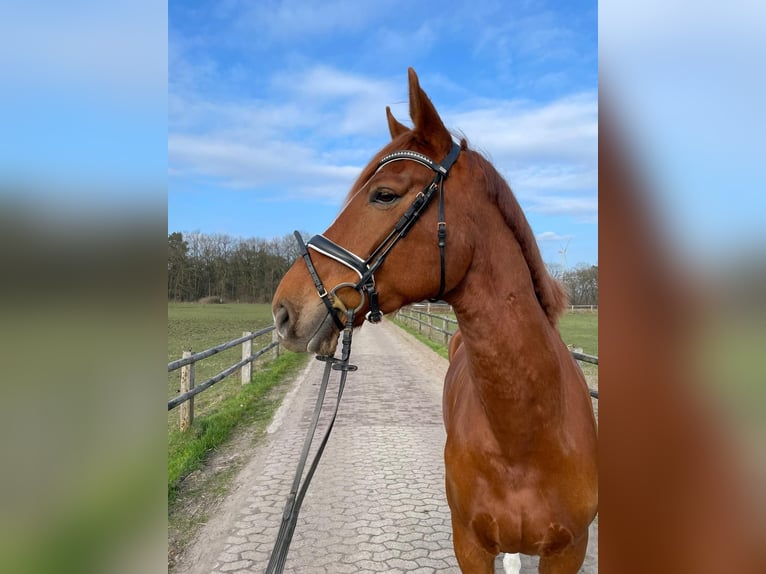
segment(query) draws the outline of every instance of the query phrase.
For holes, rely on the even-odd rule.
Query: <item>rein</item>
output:
[[[265,574],[279,574],[283,572],[301,506],[335,423],[348,372],[357,370],[357,366],[349,364],[355,310],[348,309],[346,313],[346,323],[343,334],[341,360],[331,356],[317,356],[316,359],[326,362],[322,381],[309,428],[304,443],[290,492],[285,505],[279,530]],[[341,371],[336,401],[330,421],[305,478],[301,484],[303,473],[322,409],[331,370]]]

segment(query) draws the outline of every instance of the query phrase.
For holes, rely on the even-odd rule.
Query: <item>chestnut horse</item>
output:
[[[597,513],[597,427],[585,379],[556,330],[556,321],[567,303],[561,286],[548,275],[529,224],[506,182],[483,156],[469,148],[465,140],[456,144],[410,68],[409,87],[411,129],[398,122],[386,109],[392,141],[372,159],[352,188],[339,215],[323,236],[310,239],[305,255],[286,274],[274,295],[273,312],[279,335],[287,349],[327,355],[335,353],[344,310],[358,307],[353,325],[362,325],[365,311],[392,313],[404,305],[439,295],[454,307],[460,330],[450,345],[450,364],[444,384],[443,414],[447,437],[445,449],[446,493],[451,512],[455,553],[463,573],[492,573],[495,555],[504,551],[506,569],[519,569],[518,553],[540,555],[540,573],[576,573],[585,558],[589,525]],[[425,201],[438,194],[438,203]]]

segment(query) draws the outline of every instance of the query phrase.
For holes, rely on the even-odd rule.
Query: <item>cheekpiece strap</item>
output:
[[[296,230],[294,234],[301,250],[301,254],[307,267],[309,273],[314,283],[320,298],[323,302],[335,324],[341,331],[345,327],[338,317],[336,310],[333,305],[332,296],[326,290],[314,266],[307,248],[300,233]]]

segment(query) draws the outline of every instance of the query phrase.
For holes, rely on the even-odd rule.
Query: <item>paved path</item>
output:
[[[286,572],[304,573],[431,572],[460,573],[452,550],[449,512],[444,493],[443,447],[445,438],[441,416],[441,388],[448,362],[385,320],[380,326],[368,325],[354,333],[352,363],[359,365],[359,371],[350,373],[336,424],[303,506],[286,565]],[[270,429],[270,435],[236,479],[235,486],[218,513],[200,532],[198,542],[175,571],[179,574],[263,572],[273,545],[285,501],[313,408],[324,364],[312,360],[290,392]],[[597,524],[593,523],[588,557],[581,572],[597,573]],[[522,557],[522,573],[536,572],[536,559]],[[329,408],[335,388],[331,382],[326,401]],[[500,557],[495,570],[502,573]]]

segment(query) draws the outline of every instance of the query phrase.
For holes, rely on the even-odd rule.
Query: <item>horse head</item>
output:
[[[386,111],[391,142],[376,154],[353,185],[337,218],[325,232],[310,241],[308,250],[317,276],[329,292],[330,306],[323,302],[305,262],[299,259],[289,270],[278,287],[273,300],[274,320],[283,343],[290,350],[329,354],[335,351],[340,324],[332,315],[348,308],[358,308],[353,321],[358,326],[363,322],[366,313],[379,302],[380,313],[392,313],[404,305],[449,292],[465,273],[471,259],[471,248],[462,229],[469,212],[465,197],[469,182],[458,156],[466,146],[454,142],[432,103],[420,86],[415,71],[409,68],[409,108],[413,127],[409,128],[396,120],[387,106]],[[439,249],[440,210],[450,226],[445,248]],[[397,229],[410,214],[404,235]],[[439,171],[449,157],[451,164],[445,174]],[[374,272],[365,277],[365,260],[368,269],[374,267]],[[368,289],[358,283],[365,279]],[[382,253],[385,261],[377,261]]]

